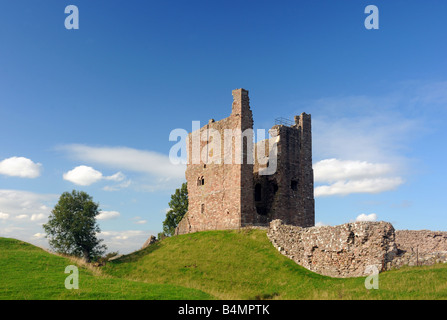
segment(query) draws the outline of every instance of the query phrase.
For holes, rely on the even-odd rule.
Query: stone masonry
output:
[[[393,226],[387,222],[359,222],[349,223],[337,226],[325,226],[304,228],[282,224],[281,220],[271,221],[267,235],[274,246],[283,254],[302,266],[316,273],[333,277],[356,277],[370,275],[372,271],[369,266],[374,266],[379,272],[404,266],[429,265],[436,263],[447,262],[447,232],[436,232],[424,230],[420,231],[395,231]],[[415,251],[417,247],[421,248],[420,252]]]
[[[374,265],[380,272],[398,251],[394,242],[394,229],[391,224],[384,222],[359,222],[344,224],[336,227],[326,226],[306,228],[285,225],[279,220],[275,220],[270,225],[268,236],[273,245],[282,253],[304,267],[317,273],[333,277],[348,277],[363,276],[367,266]]]
[[[398,249],[402,251],[411,252],[418,252],[419,254],[423,254],[437,252],[447,251],[447,232],[424,230],[396,230],[395,235],[396,241],[398,245]]]
[[[397,230],[395,233],[395,237],[398,250],[398,255],[393,260],[393,266],[397,268],[406,265],[412,266],[423,265],[432,265],[436,263],[447,262],[447,232],[424,230]]]
[[[236,229],[247,226],[268,226],[269,222],[275,219],[281,219],[289,224],[306,227],[314,225],[314,207],[311,130],[311,116],[304,113],[295,117],[294,122],[289,125],[281,124],[276,125],[271,129],[272,137],[253,144],[253,118],[249,103],[248,90],[237,89],[232,92],[233,98],[232,111],[229,117],[218,121],[210,120],[208,124],[188,135],[187,144],[188,161],[185,174],[188,187],[188,211],[177,227],[176,234],[181,234],[206,230]],[[260,163],[256,155],[262,144],[266,145],[263,156],[265,163]],[[267,175],[264,170],[272,167],[276,158],[276,170]],[[230,164],[222,159],[231,159]],[[228,132],[233,133],[228,140]],[[252,154],[252,161],[247,161]],[[241,134],[237,135],[238,130]]]

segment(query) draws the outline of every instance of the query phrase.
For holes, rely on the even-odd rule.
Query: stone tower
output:
[[[269,222],[275,219],[282,219],[285,223],[305,227],[314,225],[314,207],[311,130],[311,117],[304,113],[295,118],[295,123],[289,126],[281,124],[276,125],[270,130],[275,134],[272,138],[253,144],[253,118],[249,103],[248,90],[237,89],[232,91],[233,97],[232,111],[229,117],[218,121],[210,120],[208,124],[188,135],[187,144],[188,162],[185,174],[188,185],[189,210],[176,229],[176,234],[181,234],[205,230],[228,229],[235,229],[246,226],[267,226]],[[256,151],[263,142],[265,146],[267,164],[258,162]],[[270,166],[274,161],[277,169],[267,175],[262,170]],[[271,145],[277,145],[276,152],[272,153]]]
[[[255,205],[257,214],[254,224],[267,225],[271,220],[280,219],[286,224],[294,225],[304,227],[314,226],[314,208],[312,156],[311,123],[311,116],[307,114],[303,113],[295,118],[295,123],[290,125],[284,124],[277,124],[271,129],[276,137],[277,150],[276,161],[276,170],[273,174],[261,175],[260,170],[262,166],[255,162],[254,173],[254,179]],[[262,141],[255,146],[260,144],[266,142]]]

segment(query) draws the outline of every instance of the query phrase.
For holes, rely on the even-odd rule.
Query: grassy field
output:
[[[87,267],[78,261],[54,255],[32,245],[14,239],[0,238],[0,299],[30,300],[53,299],[80,299],[84,300],[93,299],[213,299],[210,295],[200,291],[173,285],[152,284],[110,277],[91,267]],[[79,269],[79,289],[69,290],[65,288],[65,278],[70,275],[64,273],[67,265],[77,265]]]
[[[117,277],[164,284],[176,284],[204,291],[220,299],[447,299],[447,265],[438,265],[430,267],[414,267],[381,273],[379,277],[379,290],[367,290],[364,285],[365,278],[336,279],[319,275],[309,271],[283,256],[273,247],[267,238],[265,230],[242,230],[240,231],[210,231],[178,236],[166,239],[147,248],[110,263],[105,267],[104,272]]]
[[[66,258],[53,255],[31,245],[16,240],[0,238],[0,299],[215,299],[417,299],[447,299],[447,265],[437,265],[429,267],[410,267],[379,274],[379,290],[367,290],[364,285],[365,278],[338,279],[322,276],[306,270],[280,254],[268,241],[264,230],[245,230],[238,231],[210,231],[172,237],[156,243],[147,248],[125,256],[110,263],[98,270],[80,265],[80,290],[67,290],[64,286],[65,277],[64,270],[66,266],[75,262]]]

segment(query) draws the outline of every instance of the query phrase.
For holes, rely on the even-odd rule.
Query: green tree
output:
[[[73,190],[71,193],[65,192],[61,195],[58,202],[55,206],[50,215],[47,224],[43,225],[45,231],[51,247],[57,252],[84,258],[88,262],[104,253],[107,247],[100,243],[104,240],[96,238],[96,234],[101,231],[96,221],[96,216],[100,213],[98,204],[94,202],[91,196],[84,192]]]
[[[175,229],[181,220],[188,210],[188,198],[187,183],[183,183],[180,189],[176,189],[175,193],[171,195],[171,200],[169,203],[170,210],[166,213],[166,218],[163,223],[163,233],[167,236],[171,236],[175,234]]]

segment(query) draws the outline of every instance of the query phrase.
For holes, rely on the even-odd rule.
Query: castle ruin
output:
[[[187,138],[187,149],[188,159],[186,173],[189,203],[187,212],[176,228],[176,235],[208,230],[238,229],[249,226],[267,227],[267,236],[275,248],[298,264],[314,272],[331,277],[357,277],[367,275],[372,271],[379,272],[407,265],[431,265],[437,263],[447,263],[447,233],[424,230],[412,231],[406,230],[396,231],[389,222],[357,222],[334,226],[315,227],[312,157],[311,116],[305,113],[295,117],[294,121],[279,121],[270,130],[270,137],[254,143],[253,120],[247,89],[233,90],[233,104],[230,116],[219,121],[210,120],[208,124],[190,133]]]
[[[208,124],[188,134],[187,147],[188,160],[185,174],[188,188],[189,210],[177,227],[176,234],[182,234],[207,230],[237,229],[248,226],[268,226],[271,221],[279,218],[286,224],[303,227],[314,226],[315,221],[312,155],[311,116],[305,113],[295,117],[294,122],[276,124],[269,130],[271,137],[255,143],[253,141],[253,118],[249,102],[248,90],[238,89],[232,91],[233,98],[232,111],[229,117],[218,121],[210,120]],[[198,149],[201,155],[193,159]],[[220,159],[230,159],[231,161],[220,161]]]

